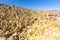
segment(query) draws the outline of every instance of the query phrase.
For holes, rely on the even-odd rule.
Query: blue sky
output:
[[[0,0],[0,3],[4,3],[5,4],[13,6],[12,5],[20,6],[26,8],[37,9],[50,10],[60,10],[60,0]]]

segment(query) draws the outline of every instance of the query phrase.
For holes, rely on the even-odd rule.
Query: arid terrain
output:
[[[15,6],[11,6],[4,4],[0,4],[0,40],[60,40],[60,12],[56,10],[32,10],[25,8]]]

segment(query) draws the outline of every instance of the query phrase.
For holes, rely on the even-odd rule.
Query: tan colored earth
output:
[[[32,10],[20,7],[15,6],[11,6],[3,4],[0,4],[0,40],[60,40],[60,12],[56,10]]]

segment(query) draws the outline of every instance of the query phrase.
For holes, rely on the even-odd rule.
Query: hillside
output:
[[[15,6],[11,6],[3,4],[0,4],[0,40],[60,40],[60,12],[56,10],[32,10],[28,9]]]

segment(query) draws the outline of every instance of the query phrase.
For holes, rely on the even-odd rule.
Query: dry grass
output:
[[[10,6],[4,4],[0,4],[0,40],[60,40],[59,37],[60,39],[60,20],[59,22],[60,18],[60,13],[59,15],[60,12],[56,11],[46,10],[39,10],[41,11],[37,10],[31,10],[24,8],[14,6],[10,7]]]

